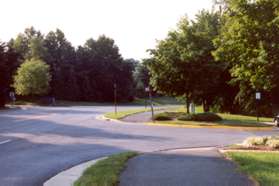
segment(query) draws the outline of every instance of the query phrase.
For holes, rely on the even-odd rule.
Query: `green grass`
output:
[[[235,121],[240,122],[240,121],[244,123],[255,123],[257,122],[257,118],[253,116],[237,115],[233,114],[229,114],[219,113],[219,114],[224,120],[231,121]],[[272,122],[273,120],[273,118],[261,117],[260,118],[260,122]]]
[[[254,127],[267,128],[271,125],[267,125],[262,122],[272,122],[273,118],[260,118],[260,122],[257,122],[257,118],[253,116],[249,116],[239,115],[230,114],[218,113],[218,115],[222,117],[223,121],[211,122],[207,122],[185,121],[174,120],[168,121],[158,121],[155,123],[164,124],[186,125],[207,126],[219,126],[240,127]],[[121,119],[129,115],[150,111],[149,107],[148,109],[143,108],[141,109],[134,109],[130,110],[120,111],[115,115],[114,112],[108,113],[105,114],[105,117],[112,119]],[[172,118],[177,117],[179,117],[177,116],[186,112],[185,107],[180,107],[168,108],[166,112],[168,112],[173,115],[169,116]],[[202,106],[197,106],[196,109],[196,113],[201,113],[204,111],[203,110]],[[157,110],[159,109],[154,109]]]
[[[153,97],[153,103],[155,106],[168,105],[180,105],[183,104],[175,99],[176,98],[171,97],[164,96],[160,97]],[[149,99],[147,96],[146,99],[142,98],[137,98],[132,102],[130,103],[132,104],[141,105],[145,105],[146,103],[149,104]]]
[[[137,153],[133,152],[124,152],[126,153],[122,153],[115,155],[109,156],[107,159],[101,160],[84,171],[83,175],[74,183],[74,186],[114,186],[118,185],[119,181],[119,177],[122,171],[124,170],[126,162],[131,158],[137,155]]]
[[[121,119],[129,115],[135,114],[138,113],[150,111],[150,109],[140,108],[142,109],[134,109],[122,111],[118,111],[116,115],[114,112],[107,113],[106,112],[105,117],[112,119]]]
[[[245,173],[250,175],[259,182],[261,186],[275,186],[279,185],[279,153],[265,152],[227,152],[226,155],[236,162],[239,165],[239,169]]]
[[[185,125],[207,126],[221,126],[240,127],[270,127],[270,126],[263,123],[264,122],[272,122],[273,118],[260,117],[260,122],[257,122],[257,118],[253,116],[238,115],[232,114],[222,113],[218,113],[218,114],[223,120],[216,122],[206,122],[186,121],[181,121],[177,120],[167,121],[160,121],[157,123],[166,124]],[[185,107],[181,107],[177,108],[173,108],[167,111],[181,113],[185,113],[186,111]],[[196,113],[201,113],[204,111],[203,110],[202,106],[196,106]]]

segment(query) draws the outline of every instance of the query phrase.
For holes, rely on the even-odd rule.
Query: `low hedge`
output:
[[[205,113],[189,114],[185,114],[178,117],[177,119],[183,121],[204,121],[209,122],[216,121],[220,121],[223,119],[220,116],[214,113],[207,112]]]
[[[173,118],[169,115],[168,114],[168,113],[161,113],[154,115],[154,120],[163,121],[173,120],[171,119]]]
[[[189,114],[182,113],[178,112],[162,112],[164,113],[159,113],[154,116],[154,120],[161,121],[167,121],[175,119],[182,121],[206,121],[210,122],[215,121],[219,121],[223,119],[218,115],[214,113],[208,113],[210,112],[205,113]]]

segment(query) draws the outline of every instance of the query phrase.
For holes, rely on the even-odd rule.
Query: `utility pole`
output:
[[[114,103],[115,111],[115,115],[117,115],[117,85],[115,82],[113,86],[114,88]]]

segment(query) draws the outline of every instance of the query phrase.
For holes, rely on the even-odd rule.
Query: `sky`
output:
[[[133,58],[139,60],[148,56],[146,50],[156,47],[156,41],[165,38],[169,30],[175,29],[177,23],[182,16],[187,15],[190,19],[194,19],[196,13],[204,8],[210,10],[212,7],[212,0],[0,0],[1,16],[0,21],[1,25],[0,34],[0,40],[5,42],[15,37],[18,33],[23,32],[25,28],[33,26],[38,30],[45,34],[57,28],[61,29],[65,34],[67,38],[74,46],[83,45],[87,39],[92,38],[96,39],[102,34],[114,39],[116,44],[119,48],[121,53],[124,58]]]

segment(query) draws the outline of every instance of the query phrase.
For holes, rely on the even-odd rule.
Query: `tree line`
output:
[[[159,41],[155,49],[149,50],[152,57],[145,63],[149,67],[151,78],[151,85],[159,92],[169,95],[184,98],[186,101],[187,109],[191,101],[203,105],[206,112],[210,110],[235,113],[256,114],[257,104],[262,115],[272,115],[273,107],[279,104],[279,88],[278,84],[279,76],[279,0],[223,0],[215,2],[215,10],[209,11],[200,11],[196,16],[196,20],[189,20],[186,16],[181,19],[176,29],[169,32],[167,37],[163,40]],[[257,101],[255,97],[255,92],[261,92],[261,100]]]
[[[8,43],[1,43],[0,48],[0,105],[3,106],[10,91],[16,91],[17,95],[30,96],[42,95],[55,97],[57,99],[77,101],[89,101],[106,102],[113,101],[113,93],[114,85],[117,85],[117,96],[119,101],[127,101],[132,100],[135,94],[135,90],[134,73],[136,66],[140,65],[135,59],[123,59],[114,40],[103,35],[96,39],[88,39],[83,46],[73,47],[71,43],[67,40],[64,34],[61,30],[52,31],[45,35],[32,27],[26,29],[15,38],[11,39]],[[39,69],[41,69],[41,73],[35,73]],[[40,62],[45,63],[47,66],[43,64],[39,64]],[[34,87],[39,90],[41,91],[35,91]],[[45,73],[45,77],[41,76]]]

